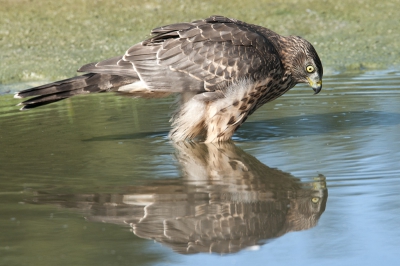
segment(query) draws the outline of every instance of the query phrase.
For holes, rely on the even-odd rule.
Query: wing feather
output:
[[[146,40],[129,48],[124,55],[84,66],[79,70],[87,72],[119,74],[124,75],[136,75],[146,84],[149,89],[165,91],[183,91],[187,90],[202,91],[220,89],[232,82],[247,79],[256,79],[266,77],[271,70],[281,67],[279,56],[274,45],[274,38],[277,34],[265,28],[220,16],[213,16],[209,18],[188,23],[177,23],[156,28],[152,30],[153,36]]]
[[[117,57],[114,57],[103,61],[92,63],[87,64],[81,67],[78,71],[79,72],[97,73],[117,75],[124,76],[128,76],[137,78],[138,76],[136,72],[133,67],[132,63],[128,61],[123,60],[121,55]]]

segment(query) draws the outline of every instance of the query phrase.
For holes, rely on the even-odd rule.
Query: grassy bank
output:
[[[392,1],[361,0],[357,1],[287,0],[283,1],[237,0],[225,1],[219,0],[207,1],[159,0],[133,1],[115,0],[111,1],[67,0],[56,1],[46,0],[0,0],[0,83],[11,83],[38,80],[55,80],[75,75],[77,68],[86,63],[103,59],[123,53],[130,46],[146,37],[151,29],[160,25],[203,18],[213,14],[220,14],[268,27],[281,34],[287,35],[291,34],[303,36],[314,44],[320,55],[327,73],[350,70],[358,70],[368,68],[384,68],[394,65],[400,65],[400,8],[400,0]]]

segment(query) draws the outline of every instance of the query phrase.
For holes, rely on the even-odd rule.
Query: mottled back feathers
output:
[[[188,23],[180,23],[154,29],[152,37],[131,47],[118,62],[119,65],[129,61],[132,66],[132,72],[137,73],[150,90],[181,91],[211,91],[228,85],[233,82],[245,79],[258,80],[267,76],[270,70],[282,67],[279,56],[274,45],[268,37],[278,35],[270,30],[262,31],[263,28],[236,20],[218,16],[214,16],[207,19]],[[96,64],[94,68],[85,66],[79,71],[102,73],[103,69],[110,70],[108,63],[109,59]],[[126,70],[121,67],[121,72]]]

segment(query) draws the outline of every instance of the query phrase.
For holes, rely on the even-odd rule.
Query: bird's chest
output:
[[[267,78],[265,83],[255,87],[255,91],[258,91],[253,95],[257,96],[255,100],[255,104],[252,109],[250,113],[254,112],[257,109],[263,105],[281,96],[293,87],[295,83],[291,76],[285,76],[277,74],[268,78]]]

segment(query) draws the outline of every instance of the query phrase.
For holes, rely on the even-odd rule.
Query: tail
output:
[[[23,110],[30,109],[55,102],[80,94],[99,93],[97,92],[115,91],[122,86],[139,81],[137,77],[122,76],[116,75],[93,73],[89,73],[84,75],[71,78],[40,86],[21,91],[15,94],[13,98],[18,98],[35,97],[18,104],[24,106],[20,109]]]

